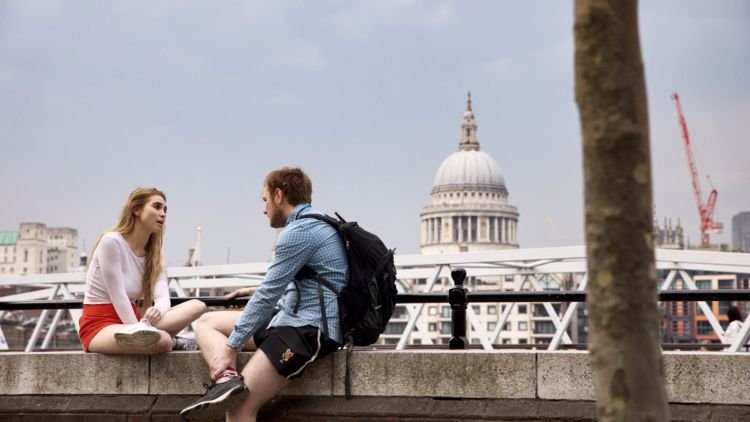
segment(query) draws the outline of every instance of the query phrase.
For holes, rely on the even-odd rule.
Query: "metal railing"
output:
[[[425,303],[446,303],[448,296],[445,290],[451,287],[450,272],[459,267],[465,269],[469,288],[468,303],[505,303],[494,330],[487,332],[471,305],[464,310],[469,326],[485,351],[493,349],[515,305],[523,303],[541,303],[555,329],[547,348],[553,350],[573,345],[568,330],[579,303],[584,302],[587,281],[585,247],[564,247],[559,248],[525,249],[440,255],[406,255],[396,256],[399,289],[398,302],[406,307],[408,319],[395,348],[404,350],[411,335],[418,335],[423,345],[434,345],[433,340],[421,322]],[[750,254],[673,250],[656,250],[656,265],[663,275],[659,288],[659,298],[663,301],[696,301],[714,333],[720,336],[723,332],[721,325],[706,301],[750,301],[749,291],[727,290],[699,290],[693,277],[697,273],[728,274],[737,280],[750,272]],[[85,273],[66,273],[12,277],[0,277],[0,286],[19,286],[36,290],[0,297],[0,320],[9,311],[45,306],[26,347],[27,351],[33,351],[51,310],[55,313],[41,348],[45,349],[63,313],[68,312],[77,329]],[[217,292],[233,288],[259,286],[270,263],[252,263],[214,266],[168,268],[167,273],[174,304],[193,298],[204,300],[209,306],[225,306],[230,305]],[[750,323],[745,323],[738,339],[729,348],[736,351],[747,341]],[[570,303],[561,315],[554,308],[553,303]],[[242,299],[231,301],[232,305],[242,304]],[[672,286],[680,286],[682,290],[673,290]]]

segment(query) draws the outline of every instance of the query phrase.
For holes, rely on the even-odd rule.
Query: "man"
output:
[[[342,342],[338,305],[335,293],[326,288],[321,289],[325,305],[325,319],[322,314],[318,285],[315,281],[304,278],[295,284],[294,277],[305,265],[315,271],[340,291],[347,283],[347,258],[343,243],[335,229],[324,222],[311,218],[299,218],[306,213],[319,213],[311,207],[312,186],[309,177],[299,168],[283,168],[271,172],[266,177],[263,190],[264,212],[273,228],[284,228],[278,238],[273,261],[263,281],[243,311],[223,311],[204,314],[196,323],[196,337],[204,358],[210,367],[210,375],[214,381],[203,397],[182,411],[181,415],[189,420],[213,420],[227,413],[227,421],[254,421],[261,406],[280,392],[292,378],[300,375],[309,363],[338,349]],[[244,349],[257,350],[239,376],[235,368],[237,353]],[[251,288],[233,291],[228,298],[250,295]]]

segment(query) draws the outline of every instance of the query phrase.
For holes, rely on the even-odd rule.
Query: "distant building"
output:
[[[667,249],[685,249],[684,231],[678,218],[677,223],[673,228],[672,224],[672,220],[665,218],[663,227],[659,227],[658,220],[654,219],[654,242],[656,248]]]
[[[741,212],[732,217],[732,247],[737,250],[747,253],[750,253],[750,212]]]
[[[439,166],[432,186],[430,203],[422,209],[420,243],[422,254],[428,255],[510,249],[518,248],[517,230],[519,214],[517,208],[508,202],[508,190],[498,164],[490,155],[480,150],[475,119],[470,95],[462,120],[458,150],[450,154]],[[541,304],[519,303],[515,304],[477,303],[470,306],[486,336],[498,331],[497,344],[549,343],[556,328]],[[451,309],[445,302],[425,305],[418,322],[436,344],[448,344],[452,332]],[[504,277],[468,278],[464,285],[471,291],[513,291],[521,280],[509,275]],[[404,306],[398,306],[381,340],[385,344],[396,344],[408,323],[409,315]],[[556,277],[545,275],[538,280],[545,290],[564,290]],[[428,283],[426,279],[404,280],[406,290],[419,291]],[[444,278],[437,281],[432,291],[446,291],[453,286],[452,280]],[[467,339],[474,345],[481,343],[475,329],[470,322],[467,326]],[[503,327],[497,326],[505,306],[513,306]],[[408,344],[422,344],[421,332],[411,333]],[[559,314],[562,304],[552,304]],[[531,286],[527,285],[522,290],[529,290]]]
[[[78,252],[78,235],[77,230],[70,228],[61,228],[49,227],[41,223],[21,223],[18,231],[0,231],[0,276],[7,275],[41,274],[48,273],[60,273],[78,270],[80,264]]]
[[[461,128],[461,134],[458,151],[451,154],[442,162],[435,176],[431,193],[431,203],[421,211],[421,253],[426,254],[449,253],[518,248],[517,235],[518,213],[516,207],[508,204],[508,191],[498,165],[491,156],[480,150],[477,134],[477,128],[470,95]]]

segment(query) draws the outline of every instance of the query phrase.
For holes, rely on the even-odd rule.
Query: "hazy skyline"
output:
[[[262,213],[261,182],[267,171],[286,165],[302,166],[313,178],[314,207],[361,222],[401,253],[419,253],[419,210],[429,203],[433,178],[442,160],[457,149],[467,90],[471,91],[481,147],[498,162],[509,190],[509,200],[520,212],[518,235],[521,248],[583,244],[583,198],[581,137],[573,83],[573,2],[404,1],[251,2],[122,2],[0,1],[0,148],[2,152],[0,230],[17,230],[19,223],[30,221],[75,228],[88,249],[102,231],[112,226],[129,192],[136,186],[155,186],[166,191],[169,209],[165,250],[169,265],[184,263],[197,226],[203,226],[203,263],[224,264],[230,249],[232,263],[268,260],[275,235]],[[731,244],[731,216],[750,209],[748,151],[750,111],[750,3],[744,1],[640,2],[640,29],[648,92],[656,218],[680,219],[692,244],[700,242],[698,217],[671,94],[679,91],[701,172],[704,196],[708,195],[707,173],[719,192],[715,219],[725,224],[724,233],[711,239]]]

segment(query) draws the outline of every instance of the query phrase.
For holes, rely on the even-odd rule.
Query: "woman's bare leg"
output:
[[[157,343],[147,347],[123,347],[117,344],[114,334],[129,326],[122,324],[114,324],[106,327],[99,331],[90,342],[88,351],[97,353],[149,355],[171,351],[173,342],[171,335],[165,331],[160,331],[161,337]]]
[[[154,327],[167,332],[173,337],[198,318],[205,312],[206,306],[201,300],[193,299],[170,308],[154,326]]]

